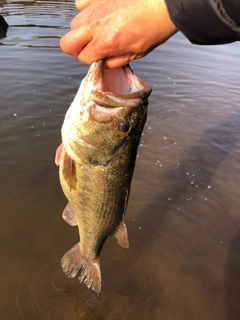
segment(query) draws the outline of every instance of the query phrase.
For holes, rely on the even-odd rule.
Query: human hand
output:
[[[81,12],[70,22],[71,31],[62,37],[60,41],[61,50],[77,58],[83,63],[89,64],[100,59],[106,59],[105,63],[105,67],[110,68],[116,68],[122,66],[135,59],[142,58],[159,45],[163,43],[178,31],[174,24],[171,21],[164,0],[75,0],[76,8]]]

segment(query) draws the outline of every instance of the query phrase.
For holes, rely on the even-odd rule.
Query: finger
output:
[[[70,28],[73,29],[81,25],[90,21],[93,14],[97,12],[97,10],[101,5],[101,1],[97,1],[97,3],[91,4],[90,2],[92,1],[89,1],[89,3],[90,5],[83,8],[80,13],[75,16],[71,21],[70,24]]]
[[[75,0],[75,7],[78,8],[76,9],[80,11],[84,9],[88,6],[89,6],[89,4],[93,1],[91,0]]]
[[[90,30],[86,24],[85,24],[80,27],[74,29],[65,35],[60,39],[60,46],[63,52],[67,53],[75,57],[77,57],[78,53],[82,51],[82,50],[92,39],[92,35]]]
[[[96,50],[91,50],[91,42],[90,44],[83,48],[83,49],[77,56],[77,57],[82,63],[86,64],[90,64],[98,60],[103,59],[105,60],[104,67],[105,68],[109,68],[111,69],[120,67],[125,65],[131,61],[137,58],[136,54],[132,53],[122,54],[118,56],[106,56],[103,51],[99,50],[101,51],[96,52]]]
[[[105,68],[107,68],[112,69],[121,67],[129,63],[134,60],[142,58],[146,55],[145,54],[141,54],[130,53],[126,54],[125,54],[114,57],[111,57],[105,60],[104,67]]]
[[[132,51],[123,51],[119,48],[112,44],[113,40],[112,42],[111,36],[108,40],[107,37],[103,37],[103,39],[100,39],[98,34],[93,34],[93,36],[89,42],[83,47],[78,52],[77,57],[81,62],[86,64],[90,64],[95,61],[102,59],[108,59],[105,66],[108,68],[113,68],[116,66],[121,66],[136,58],[136,54]],[[90,32],[91,28],[89,31]]]
[[[125,65],[133,60],[134,60],[134,58],[128,55],[121,55],[123,56],[111,57],[105,60],[104,67],[105,68],[107,68],[112,69],[121,67]]]
[[[86,22],[87,20],[87,16],[84,15],[84,11],[83,13],[81,12],[78,14],[71,20],[70,25],[70,29],[72,30],[78,27],[82,24]]]

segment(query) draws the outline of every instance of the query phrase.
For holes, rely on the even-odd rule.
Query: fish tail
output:
[[[78,274],[78,279],[80,283],[84,283],[88,288],[93,290],[98,294],[101,290],[101,279],[100,262],[99,258],[93,260],[86,257],[81,253],[80,246],[80,242],[73,247],[62,257],[61,262],[61,266],[63,270],[67,277],[72,278],[76,277]]]

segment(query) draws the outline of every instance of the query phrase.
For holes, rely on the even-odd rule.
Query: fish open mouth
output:
[[[111,92],[111,93],[122,97],[131,95],[131,97],[139,96],[145,95],[150,89],[150,87],[135,75],[130,67],[130,65],[128,64],[122,67],[114,69],[103,69],[103,65],[104,61],[100,60],[100,61],[96,62],[96,68],[97,70],[95,80],[94,82],[97,81],[97,84],[95,83],[100,91],[105,92]]]
[[[104,60],[100,60],[95,62],[90,66],[88,74],[86,78],[86,85],[88,86],[92,84],[91,98],[96,99],[101,106],[102,104],[100,100],[103,99],[104,101],[104,106],[112,108],[117,107],[121,107],[123,100],[127,101],[135,98],[142,99],[147,99],[151,92],[151,88],[144,82],[135,75],[131,69],[129,64],[119,68],[113,69],[103,69]],[[110,105],[106,104],[109,101]]]
[[[94,119],[98,121],[104,121],[104,116],[106,117],[105,121],[108,121],[110,117],[117,114],[123,108],[131,109],[144,104],[151,92],[151,88],[134,74],[129,65],[129,64],[120,68],[112,69],[103,69],[104,60],[99,60],[91,65],[86,80],[86,86],[92,85],[92,89],[90,93],[90,100],[96,104],[91,109],[91,113]]]
[[[93,120],[99,123],[108,123],[114,120],[117,124],[118,119],[123,119],[127,117],[131,114],[137,114],[141,109],[144,115],[145,113],[144,109],[147,105],[147,99],[151,92],[151,88],[134,74],[129,65],[114,69],[103,69],[104,60],[100,60],[92,63],[86,76],[82,81],[81,85],[66,115],[62,129],[62,137],[65,148],[70,157],[74,160],[74,156],[69,141],[74,141],[83,145],[88,146],[94,149],[100,149],[99,145],[89,139],[89,135],[84,130],[84,124],[88,123]],[[78,121],[82,125],[75,125]]]

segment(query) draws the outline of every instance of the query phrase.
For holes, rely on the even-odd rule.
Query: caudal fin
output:
[[[82,255],[80,251],[80,242],[72,248],[62,257],[61,262],[61,266],[63,270],[67,277],[72,278],[78,276],[79,283],[84,283],[88,288],[93,290],[98,293],[101,291],[101,280],[100,261],[99,259],[91,260]]]

